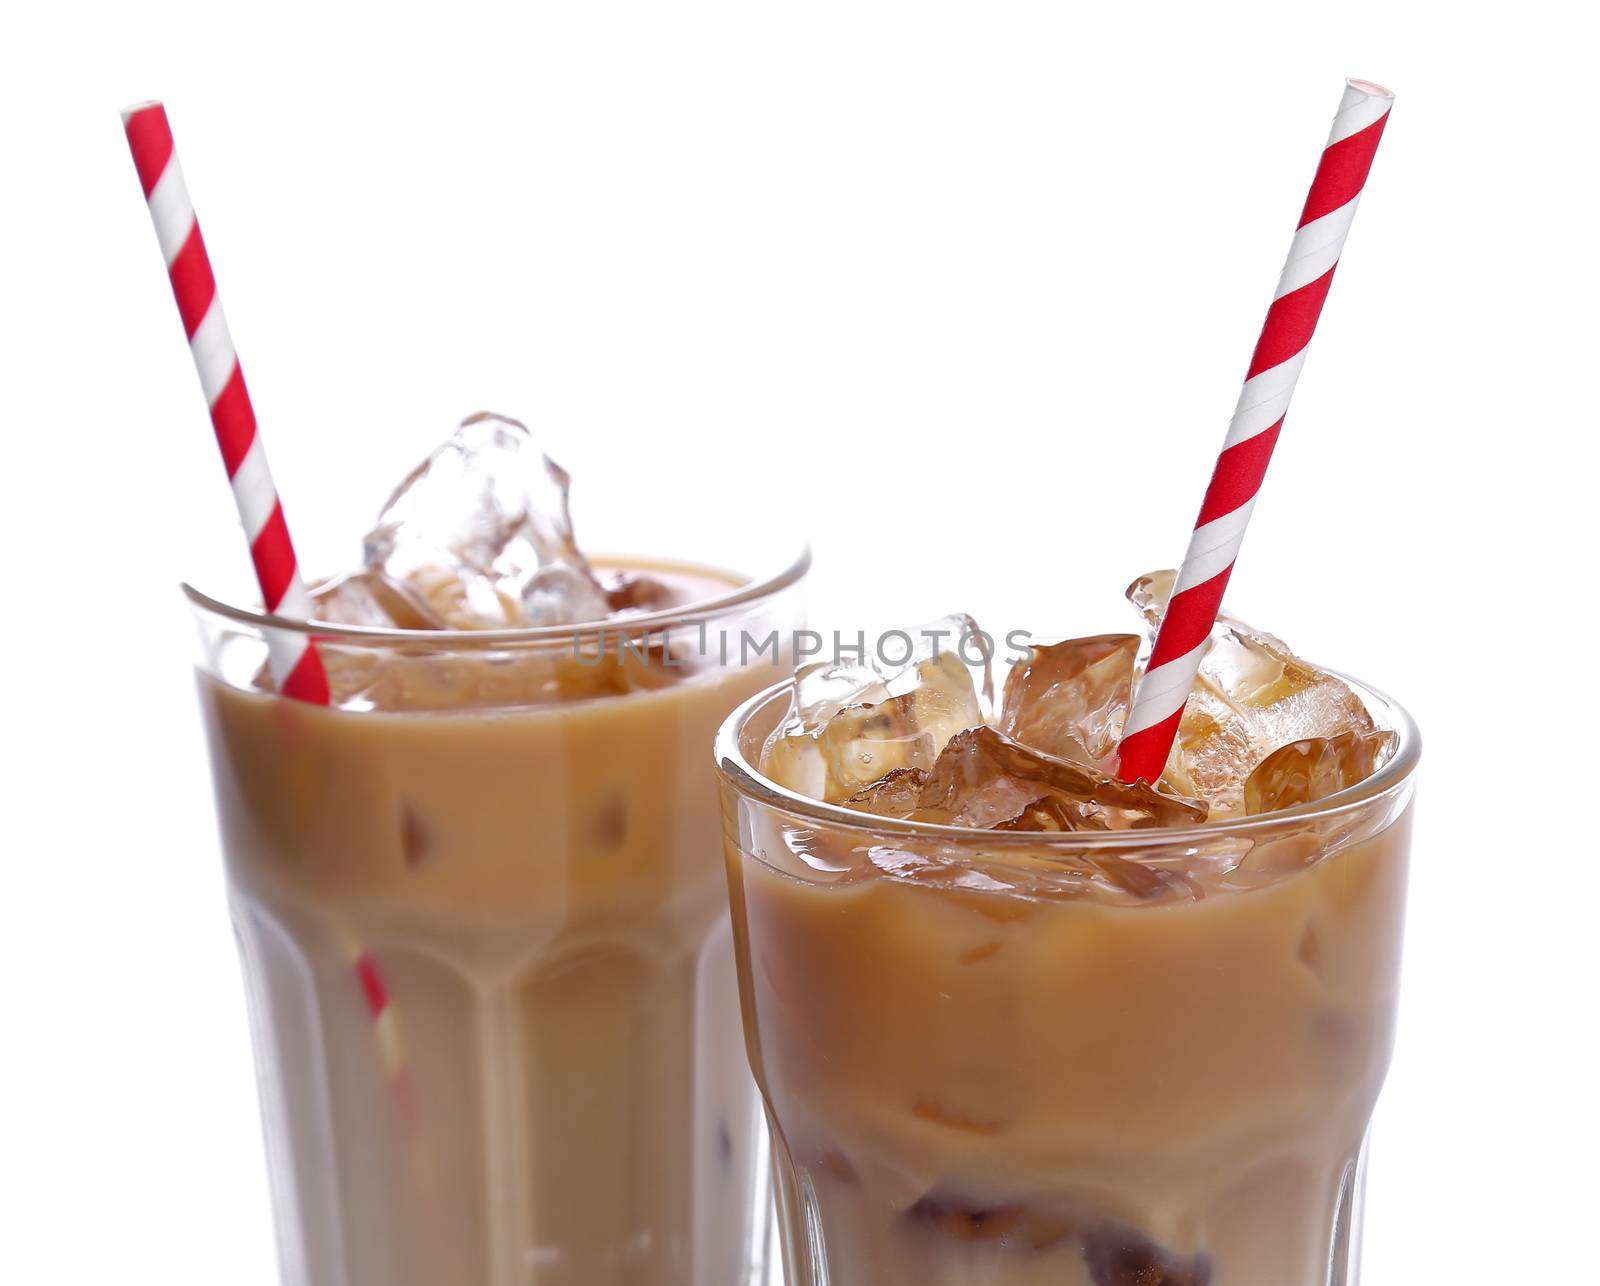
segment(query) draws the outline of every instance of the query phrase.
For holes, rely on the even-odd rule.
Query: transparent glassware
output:
[[[1057,834],[970,830],[875,817],[794,794],[756,770],[762,743],[787,708],[787,683],[750,699],[720,729],[717,755],[747,1050],[769,1118],[781,1259],[789,1286],[1347,1286],[1357,1280],[1364,1139],[1392,1049],[1418,733],[1406,713],[1384,696],[1353,683],[1378,722],[1399,734],[1395,756],[1367,782],[1314,805],[1200,828]]]
[[[318,625],[312,630],[341,705],[318,709],[264,691],[265,632],[309,627],[218,602],[185,587],[200,629],[198,672],[227,876],[250,1007],[283,1279],[296,1286],[743,1286],[762,1138],[742,1047],[709,744],[721,718],[789,661],[783,642],[801,622],[804,552],[773,573],[691,607],[593,627],[469,632],[390,631]],[[781,642],[758,656],[740,641]]]

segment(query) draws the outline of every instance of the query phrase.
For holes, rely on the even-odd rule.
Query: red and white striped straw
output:
[[[1394,99],[1388,90],[1365,81],[1349,80],[1335,118],[1231,422],[1145,672],[1132,704],[1119,748],[1118,775],[1123,779],[1156,781],[1162,774],[1253,508]]]
[[[163,105],[158,101],[135,105],[123,111],[125,130],[153,222],[253,560],[257,579],[267,612],[300,619],[309,618],[311,608],[236,353],[233,346],[196,216],[189,198]],[[329,687],[319,653],[300,632],[266,631],[270,668],[282,695],[317,704],[329,703]]]
[[[263,600],[269,612],[298,619],[308,619],[311,608],[236,354],[225,321],[212,270],[186,188],[163,105],[156,100],[123,110],[124,126],[158,238],[250,550]],[[384,1067],[409,1124],[414,1120],[409,1075],[391,1002],[378,964],[359,942],[340,932],[374,1029]],[[304,633],[266,630],[270,666],[281,695],[318,705],[329,705],[331,696],[321,657]]]

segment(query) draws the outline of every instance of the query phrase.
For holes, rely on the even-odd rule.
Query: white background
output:
[[[725,522],[732,551],[752,533],[723,503],[733,490],[758,497],[767,525],[814,541],[813,621],[824,627],[912,623],[958,607],[1002,628],[1124,629],[1121,585],[1180,552],[1346,73],[1390,83],[1398,101],[1229,594],[1232,608],[1408,702],[1426,733],[1400,1042],[1375,1136],[1366,1251],[1367,1283],[1599,1281],[1592,1241],[1596,1178],[1594,726],[1595,231],[1593,33],[1564,25],[1558,5],[1236,7],[878,4],[435,7],[414,22],[392,6],[33,6],[9,13],[0,46],[6,180],[0,208],[0,519],[6,556],[0,1099],[0,1281],[267,1284],[275,1279],[259,1126],[176,582],[243,552],[117,116],[128,100],[165,97],[289,513],[315,570],[342,563],[390,483],[466,412],[487,405],[531,421],[578,480],[577,506]]]

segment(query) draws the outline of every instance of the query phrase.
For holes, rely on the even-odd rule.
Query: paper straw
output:
[[[1118,775],[1125,781],[1161,778],[1302,365],[1394,99],[1390,91],[1365,81],[1349,80],[1347,84],[1252,360],[1145,672],[1133,700],[1119,748]]]
[[[213,274],[181,170],[163,105],[156,100],[123,110],[124,125],[229,478],[265,605],[269,613],[308,620],[311,608],[239,364],[224,317]],[[336,926],[373,1027],[383,1068],[409,1125],[413,1118],[411,1087],[395,1015],[379,966],[364,946]],[[267,630],[269,665],[281,695],[313,704],[328,706],[331,694],[319,653],[303,632]]]
[[[163,104],[151,101],[123,110],[124,126],[160,246],[246,538],[267,612],[303,620],[310,617],[311,607],[238,360],[230,336],[209,259],[183,177]],[[286,696],[324,706],[330,702],[329,687],[320,656],[304,632],[267,630],[269,665],[279,691]]]

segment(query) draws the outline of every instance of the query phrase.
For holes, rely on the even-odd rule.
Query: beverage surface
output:
[[[1328,797],[1366,779],[1394,753],[1395,735],[1379,728],[1359,698],[1341,679],[1294,656],[1281,641],[1231,617],[1219,621],[1160,781],[1124,783],[1115,777],[1116,748],[1142,664],[1140,635],[1110,634],[1033,647],[1013,663],[997,701],[992,696],[991,644],[969,617],[951,616],[899,637],[914,637],[910,656],[897,665],[878,657],[816,664],[797,672],[790,712],[763,747],[761,770],[790,789],[867,813],[934,824],[1011,831],[1098,831],[1185,826],[1287,809]],[[1171,589],[1172,572],[1143,575],[1127,591],[1152,640]]]

